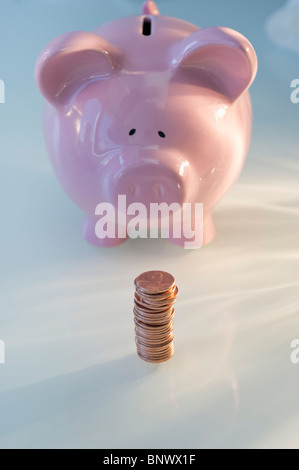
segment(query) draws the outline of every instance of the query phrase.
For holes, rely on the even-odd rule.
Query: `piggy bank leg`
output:
[[[182,236],[179,238],[175,238],[172,236],[169,237],[169,241],[173,244],[177,245],[184,248],[193,248],[195,249],[208,244],[212,241],[215,236],[215,229],[213,219],[211,213],[204,215],[203,226],[199,223],[198,226],[194,223],[192,224],[194,228],[194,232],[195,234],[193,238],[188,237],[188,238],[183,235],[184,234],[183,227],[181,227],[181,232]]]
[[[125,237],[118,237],[118,226],[119,225],[115,224],[115,237],[107,238],[109,237],[103,238],[99,238],[96,234],[96,225],[98,221],[97,217],[88,214],[85,218],[83,226],[83,235],[86,241],[91,244],[96,246],[103,247],[111,247],[119,245],[125,242],[127,238],[127,234]],[[125,229],[121,232],[126,233]]]

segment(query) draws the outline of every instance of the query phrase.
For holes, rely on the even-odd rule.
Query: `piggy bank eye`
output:
[[[161,138],[165,138],[166,136],[164,132],[160,131],[159,130],[158,134]]]
[[[131,129],[129,133],[130,136],[134,135],[136,133],[136,129]]]

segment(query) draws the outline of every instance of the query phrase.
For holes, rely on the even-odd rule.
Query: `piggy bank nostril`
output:
[[[159,130],[158,134],[161,138],[165,138],[166,136],[164,132],[160,131]]]
[[[130,130],[129,133],[130,136],[134,135],[136,132],[136,128],[135,130],[134,128]]]

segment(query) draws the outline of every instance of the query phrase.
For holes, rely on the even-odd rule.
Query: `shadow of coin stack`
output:
[[[158,363],[166,361],[174,354],[173,332],[174,304],[177,298],[178,290],[172,275],[163,271],[148,271],[138,276],[134,281],[135,287],[134,306],[135,338],[138,356],[145,361],[154,363]]]

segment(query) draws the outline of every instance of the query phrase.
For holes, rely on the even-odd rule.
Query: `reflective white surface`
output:
[[[198,1],[159,1],[161,13],[182,17],[203,26],[224,25],[238,29],[251,39],[258,53],[260,68],[252,93],[255,118],[252,144],[247,164],[238,182],[214,212],[217,236],[212,244],[197,251],[185,251],[162,240],[132,240],[114,249],[99,249],[85,243],[81,236],[82,214],[67,198],[55,179],[45,151],[41,129],[42,100],[36,90],[32,74],[35,60],[42,47],[58,33],[76,29],[92,29],[99,24],[122,15],[139,13],[141,3],[133,0],[72,2],[6,0],[0,48],[1,74],[6,86],[6,103],[0,106],[1,132],[1,292],[0,337],[6,346],[6,364],[0,364],[0,447],[178,448],[299,447],[299,409],[298,404],[299,366],[291,363],[290,341],[299,337],[299,267],[299,185],[298,131],[299,106],[290,102],[290,80],[299,77],[297,57],[272,45],[264,32],[266,17],[285,2],[262,2],[212,1],[199,7]],[[162,268],[175,276],[180,292],[176,306],[175,329],[175,355],[169,362],[156,366],[142,362],[135,353],[133,318],[133,280],[140,272]]]

